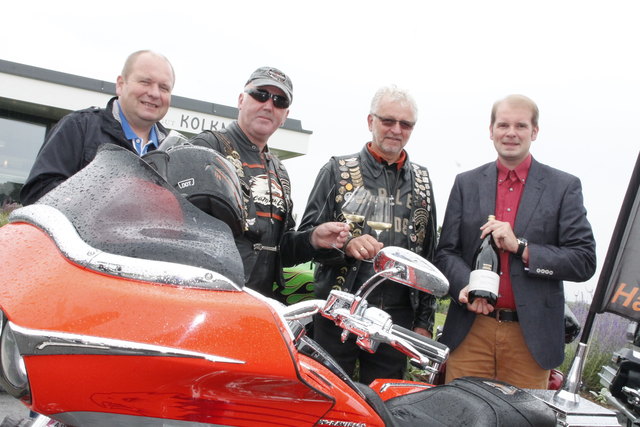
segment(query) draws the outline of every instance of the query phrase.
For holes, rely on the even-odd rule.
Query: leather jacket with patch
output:
[[[387,246],[397,246],[409,249],[432,261],[437,243],[436,208],[427,169],[409,161],[408,156],[401,170],[394,165],[386,165],[375,160],[366,146],[358,153],[347,156],[333,157],[319,172],[306,208],[299,230],[304,232],[326,221],[343,221],[341,207],[347,194],[355,187],[363,185],[373,194],[385,194],[393,197],[394,204],[392,208],[393,224],[391,231],[382,233],[380,240]],[[316,262],[315,277],[315,293],[318,298],[326,298],[332,288],[355,292],[373,272],[371,264],[353,259],[336,250],[318,250],[314,258]],[[405,307],[413,309],[414,315],[413,327],[423,327],[432,332],[434,321],[436,299],[431,295],[388,281],[380,285],[368,298],[369,304],[384,308],[394,308]],[[375,234],[366,224],[363,229],[354,232]]]
[[[263,152],[250,141],[235,121],[221,131],[205,131],[191,139],[190,143],[214,149],[224,155],[236,168],[243,190],[247,222],[244,233],[235,240],[244,264],[246,285],[267,296],[282,299],[280,294],[272,291],[274,282],[283,287],[285,283],[281,268],[294,265],[311,260],[314,250],[310,242],[310,235],[313,230],[302,233],[295,232],[295,221],[292,215],[292,203],[289,176],[284,166],[277,157],[270,152],[267,146]]]

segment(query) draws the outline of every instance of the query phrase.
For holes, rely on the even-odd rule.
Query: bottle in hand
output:
[[[485,298],[489,304],[495,306],[499,291],[500,257],[491,233],[485,236],[473,259],[469,285],[469,303],[471,303],[477,298]],[[494,215],[490,215],[489,220],[495,219]]]

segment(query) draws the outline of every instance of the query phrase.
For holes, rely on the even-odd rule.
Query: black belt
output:
[[[518,316],[517,311],[513,310],[503,309],[496,309],[493,311],[486,315],[495,319],[499,322],[518,322]]]

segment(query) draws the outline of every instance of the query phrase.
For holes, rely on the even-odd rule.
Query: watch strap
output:
[[[518,248],[516,253],[514,254],[517,256],[521,258],[528,244],[527,240],[519,238],[517,239],[518,243]]]

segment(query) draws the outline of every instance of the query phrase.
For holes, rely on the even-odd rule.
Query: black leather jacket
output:
[[[314,250],[310,242],[310,235],[313,230],[301,233],[295,231],[295,221],[292,214],[289,177],[285,168],[278,158],[270,153],[267,146],[262,156],[257,146],[250,141],[235,121],[217,134],[210,131],[203,132],[190,140],[191,144],[212,148],[229,158],[228,148],[221,138],[227,138],[236,152],[242,165],[240,179],[243,183],[243,190],[248,193],[245,201],[248,220],[248,229],[235,240],[245,268],[246,285],[268,296],[282,300],[282,295],[271,292],[274,281],[284,287],[283,267],[295,265],[312,259]],[[256,175],[264,174],[264,170],[250,167],[250,165],[263,164],[278,181],[272,191],[281,191],[282,203],[265,203],[271,206],[276,205],[278,216],[282,215],[282,221],[273,221],[256,213],[256,199],[260,200],[262,196],[255,191],[266,191],[264,196],[269,198],[267,187],[256,185]],[[272,248],[278,247],[277,251],[260,249],[256,245]]]
[[[395,204],[393,208],[394,225],[393,232],[386,232],[381,235],[381,241],[387,246],[397,246],[410,249],[431,261],[435,251],[437,235],[435,205],[430,182],[427,177],[423,190],[424,198],[415,198],[416,170],[408,158],[401,169],[397,170],[395,165],[384,165],[376,161],[365,146],[359,153],[350,156],[334,157],[319,172],[306,208],[299,230],[305,231],[323,222],[341,220],[341,207],[344,195],[350,188],[347,176],[351,170],[348,166],[355,164],[348,159],[359,157],[360,171],[365,187],[373,194],[384,192],[394,196]],[[355,260],[335,250],[321,250],[316,253],[315,286],[315,295],[320,298],[326,298],[331,289],[339,289],[355,292],[373,272],[371,264]],[[432,332],[434,322],[436,301],[434,296],[391,282],[384,282],[368,298],[370,304],[385,308],[411,307],[414,312],[414,327],[423,327]],[[426,217],[426,228],[417,225],[416,217]],[[419,202],[427,203],[431,207],[427,210]],[[365,226],[362,233],[371,233],[370,229]],[[420,231],[424,238],[416,238]],[[359,173],[355,172],[356,180]]]
[[[61,119],[48,135],[37,156],[28,178],[21,191],[20,198],[22,204],[26,206],[35,202],[42,196],[84,167],[93,160],[100,145],[107,143],[115,144],[134,152],[133,146],[125,136],[119,117],[119,110],[113,97],[104,109],[95,107],[88,108],[71,113]],[[156,123],[156,132],[160,143],[167,136],[168,132],[161,124]]]

